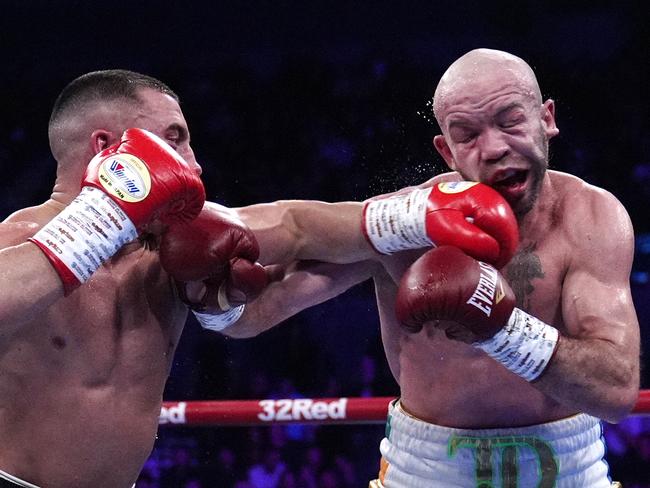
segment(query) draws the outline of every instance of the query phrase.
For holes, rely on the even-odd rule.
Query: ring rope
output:
[[[340,397],[338,398],[308,398],[212,401],[164,401],[159,419],[159,425],[224,426],[250,426],[274,423],[281,424],[385,424],[389,404],[395,397]],[[641,390],[636,404],[630,415],[650,415],[650,390]]]

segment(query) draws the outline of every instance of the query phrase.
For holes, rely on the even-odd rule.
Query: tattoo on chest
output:
[[[525,310],[530,306],[530,298],[535,290],[533,280],[537,278],[541,279],[545,276],[539,256],[535,253],[536,243],[531,243],[523,248],[520,252],[515,255],[507,267],[506,272],[506,277],[515,294],[516,298],[517,306]]]

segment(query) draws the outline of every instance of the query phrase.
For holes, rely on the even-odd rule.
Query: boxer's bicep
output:
[[[589,225],[578,231],[581,237],[573,241],[574,252],[564,281],[562,293],[562,306],[564,323],[569,335],[576,337],[603,339],[626,351],[638,335],[638,322],[631,296],[630,283],[630,275],[634,253],[634,234],[628,215],[618,201],[608,194],[599,194],[594,198],[587,214]]]
[[[571,242],[572,256],[562,287],[562,326],[560,341],[550,365],[537,383],[538,387],[565,404],[615,423],[629,413],[637,397],[639,385],[639,326],[631,296],[629,278],[633,254],[633,233],[627,215],[618,202],[606,197],[592,212],[577,212],[584,224],[572,222],[576,238]]]
[[[638,321],[631,294],[630,275],[634,254],[634,233],[628,214],[618,200],[606,192],[594,193],[585,213],[585,225],[579,232],[584,238],[574,241],[576,250],[564,281],[562,307],[567,334],[578,339],[596,340],[612,352],[601,356],[599,361],[617,377],[620,384],[628,381],[623,378],[630,378],[629,382],[636,382],[639,362],[639,347],[640,337]]]
[[[545,391],[562,403],[615,423],[628,414],[636,401],[639,385],[639,328],[628,285],[611,277],[607,282],[587,270],[575,269],[565,279],[563,294],[563,320],[565,326],[553,359],[538,384],[539,388]]]
[[[303,310],[326,301],[344,292],[353,286],[370,278],[377,266],[372,262],[362,262],[345,265],[308,261],[293,263],[282,273],[276,273],[281,279],[271,282],[259,297],[246,305],[245,312],[236,323],[224,330],[224,334],[237,338],[252,337],[271,328]]]

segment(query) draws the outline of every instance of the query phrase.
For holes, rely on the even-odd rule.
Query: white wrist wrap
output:
[[[203,328],[214,331],[219,332],[225,329],[236,322],[242,315],[246,306],[243,304],[221,313],[216,314],[194,311],[193,312],[195,316]]]
[[[408,193],[371,201],[366,204],[364,211],[364,229],[367,237],[372,245],[379,253],[388,254],[403,250],[427,247],[434,245],[426,232],[426,216],[427,202],[432,188],[414,190]]]
[[[533,316],[515,307],[506,326],[489,339],[485,341],[472,344],[476,347],[484,351],[491,357],[499,362],[511,371],[529,381],[536,379],[546,368],[555,350],[559,337],[558,330]]]
[[[116,203],[102,191],[93,187],[84,187],[78,196],[62,211],[35,234],[32,238],[47,247],[75,276],[82,283],[87,281],[97,268],[118,251],[123,245],[136,239],[138,234],[134,224]]]

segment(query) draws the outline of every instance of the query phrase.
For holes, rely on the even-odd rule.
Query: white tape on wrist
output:
[[[32,238],[49,248],[52,252],[75,276],[82,283],[88,280],[93,273],[125,244],[137,238],[137,231],[131,220],[113,200],[101,190],[93,187],[84,187],[78,196],[62,211],[35,234]]]
[[[532,381],[541,375],[553,355],[559,339],[559,334],[558,330],[533,316],[515,307],[506,326],[489,339],[485,341],[472,344],[476,347],[484,351],[491,357],[501,363],[508,369],[528,381]]]
[[[391,254],[402,250],[423,248],[435,245],[426,233],[426,213],[428,198],[432,190],[431,188],[415,190],[411,192],[386,198],[371,201],[367,203],[364,209],[364,227],[367,238],[375,249],[381,254]]]
[[[218,332],[222,331],[236,322],[242,315],[246,306],[243,303],[242,305],[232,308],[224,312],[215,314],[203,312],[200,312],[193,310],[195,316],[203,328],[206,329]]]

